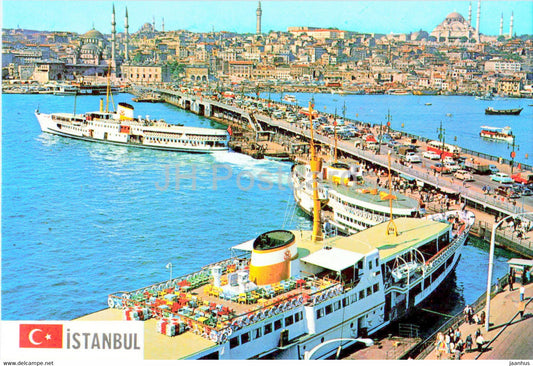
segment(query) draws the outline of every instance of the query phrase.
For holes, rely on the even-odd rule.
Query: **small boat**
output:
[[[296,100],[295,96],[288,94],[283,97],[283,99],[284,101],[294,103],[296,102]]]
[[[475,99],[478,100],[482,100],[489,101],[493,100],[493,95],[491,93],[487,93],[484,95],[480,96],[476,96]]]
[[[424,90],[414,90],[412,91],[413,95],[437,95],[438,93],[438,91],[436,90],[422,89]]]
[[[426,106],[430,106],[433,104],[431,103],[425,103]]]
[[[490,115],[519,115],[523,108],[507,109],[500,109],[500,110],[492,108],[493,107],[489,107],[485,109],[485,114]]]
[[[511,127],[507,126],[502,128],[499,127],[481,126],[482,129],[480,133],[480,136],[487,139],[505,141],[509,143],[512,143],[514,136],[511,131]]]

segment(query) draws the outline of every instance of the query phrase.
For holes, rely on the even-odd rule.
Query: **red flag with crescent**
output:
[[[231,126],[228,126],[227,130],[230,136],[232,135],[232,130]]]
[[[19,329],[19,344],[20,348],[62,348],[63,344],[63,324],[20,324]]]

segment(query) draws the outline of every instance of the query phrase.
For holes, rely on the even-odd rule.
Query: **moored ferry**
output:
[[[331,229],[347,234],[352,234],[388,220],[389,216],[389,198],[393,200],[392,207],[393,218],[406,217],[417,217],[423,215],[418,201],[395,192],[389,194],[388,190],[371,185],[363,181],[361,172],[351,169],[347,164],[338,162],[320,168],[318,175],[318,192],[324,211],[322,211],[322,222]],[[291,180],[294,198],[299,207],[305,212],[312,216],[313,212],[313,192],[310,167],[306,165],[300,164],[293,166],[291,173]]]
[[[502,128],[498,127],[482,126],[481,127],[480,137],[492,140],[496,140],[503,141],[510,143],[512,143],[514,136],[512,132],[511,127],[507,126]]]
[[[456,265],[474,218],[471,212],[457,211],[423,218],[402,218],[378,225],[348,237],[337,236],[321,241],[313,240],[311,232],[277,230],[264,233],[256,238],[232,248],[233,257],[205,266],[199,271],[131,291],[115,292],[108,296],[109,308],[83,317],[78,320],[132,320],[145,321],[144,352],[146,359],[324,359],[357,342],[372,344],[368,337],[409,313],[435,291]]]
[[[127,103],[119,103],[116,112],[104,112],[101,104],[100,111],[81,114],[63,113],[53,113],[47,114],[36,111],[35,114],[39,122],[42,131],[56,135],[89,141],[156,149],[186,152],[207,153],[228,150],[228,134],[226,130],[218,129],[202,128],[168,124],[163,120],[153,120],[148,118],[133,118],[134,107]]]

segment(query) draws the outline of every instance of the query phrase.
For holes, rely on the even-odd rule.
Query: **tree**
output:
[[[172,61],[168,64],[169,66],[171,75],[171,79],[174,81],[179,81],[185,71],[185,66],[176,61]]]

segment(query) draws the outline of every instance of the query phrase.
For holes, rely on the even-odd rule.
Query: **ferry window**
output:
[[[358,267],[359,269],[363,269],[363,262],[361,261],[358,262]]]
[[[374,284],[373,287],[373,292],[375,292],[379,291],[379,284]]]
[[[239,346],[240,342],[239,344],[239,338],[238,336],[236,337],[230,338],[230,342],[229,340],[230,345],[230,349],[234,348],[238,346]]]
[[[375,263],[376,267],[380,266],[379,265],[378,258],[376,258]]]
[[[265,335],[271,333],[272,331],[272,323],[271,323],[264,325],[264,333]]]
[[[241,344],[244,344],[250,341],[250,333],[248,332],[241,334]]]
[[[294,323],[294,319],[292,315],[290,316],[285,318],[285,326],[289,326],[293,324]]]
[[[372,262],[370,261],[368,263],[370,271],[372,268]]]
[[[316,318],[319,319],[324,316],[324,309],[322,308],[318,309],[317,308],[316,314]]]
[[[372,294],[372,288],[370,287],[369,286],[366,290],[366,295],[369,296]]]
[[[254,330],[253,333],[254,336],[253,339],[256,339],[262,336],[262,328],[258,328]]]
[[[274,324],[274,330],[276,330],[280,329],[282,325],[281,320],[279,320],[279,319],[275,321]]]
[[[294,315],[295,321],[296,322],[297,322],[303,319],[302,312],[299,312]]]
[[[341,303],[342,302],[338,301],[333,304],[334,310],[335,311],[339,310],[341,307]]]
[[[364,292],[364,290],[361,290],[359,293],[359,298],[360,300],[364,298],[365,297]]]
[[[325,311],[326,315],[327,315],[333,312],[333,310],[332,305],[328,305],[325,307]]]
[[[345,307],[349,305],[349,297],[345,297],[344,299],[343,297],[342,304],[343,302],[343,307]]]
[[[353,294],[351,297],[351,302],[353,303],[357,301],[357,294]]]

